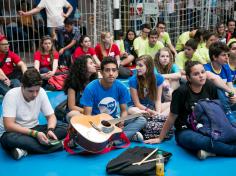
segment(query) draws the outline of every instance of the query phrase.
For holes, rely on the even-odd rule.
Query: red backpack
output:
[[[57,90],[62,90],[64,86],[65,79],[67,78],[68,74],[68,68],[66,67],[62,67],[64,68],[59,68],[55,74],[55,75],[51,77],[48,81],[48,85],[49,84],[55,88]]]

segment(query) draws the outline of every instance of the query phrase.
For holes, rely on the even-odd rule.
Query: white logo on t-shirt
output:
[[[98,105],[98,109],[99,109],[101,113],[111,114],[114,113],[117,107],[117,104],[115,99],[111,97],[107,97],[105,98],[104,98],[100,101]]]
[[[115,53],[114,52],[110,52],[109,55],[109,56],[114,57],[115,55]]]
[[[5,62],[11,62],[11,58],[6,58]]]

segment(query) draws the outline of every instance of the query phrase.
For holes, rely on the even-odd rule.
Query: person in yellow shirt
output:
[[[142,56],[143,55],[149,55],[154,59],[156,54],[160,49],[164,47],[163,43],[159,41],[158,40],[158,35],[156,30],[152,30],[148,35],[148,40],[149,41],[145,42],[144,48],[143,46],[139,51],[138,57]]]
[[[201,61],[199,60],[200,63],[205,64],[211,62],[210,60],[209,53],[209,48],[211,44],[217,42],[218,38],[216,33],[215,32],[207,31],[203,38],[206,44],[205,43],[205,47],[199,48],[198,47],[197,51],[201,57],[202,58]]]
[[[156,28],[158,35],[158,40],[162,42],[164,46],[168,47],[175,56],[177,55],[177,53],[174,47],[171,42],[169,35],[167,32],[165,32],[166,25],[165,22],[161,21],[159,21],[156,26]]]
[[[228,43],[227,42],[227,46],[229,47],[231,53],[235,53],[236,55],[236,39],[234,38],[232,39],[230,39]]]
[[[179,52],[176,58],[175,62],[177,65],[181,70],[182,71],[184,70],[185,64],[188,60],[197,61],[201,60],[201,59],[198,53],[196,53],[197,48],[198,44],[196,40],[192,39],[189,39],[186,43],[184,49],[184,51]]]
[[[178,37],[176,45],[176,51],[179,52],[184,50],[185,43],[191,38],[195,38],[194,37],[198,29],[195,29],[191,31],[187,31],[183,33]]]
[[[142,47],[143,49],[143,47],[147,40],[148,34],[151,30],[151,28],[150,24],[143,24],[141,27],[141,35],[135,39],[133,43],[134,49],[137,55],[139,55],[139,51]]]

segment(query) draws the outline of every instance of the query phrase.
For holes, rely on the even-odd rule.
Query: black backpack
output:
[[[133,163],[139,162],[142,160],[152,152],[156,149],[155,148],[141,147],[137,146],[137,147],[127,149],[116,158],[110,161],[109,162],[106,167],[106,172],[109,174],[131,175],[139,176],[140,175],[144,176],[145,175],[150,176],[155,175],[156,167],[156,162],[154,161],[146,163],[144,163],[140,165],[133,165]],[[166,164],[172,155],[170,152],[168,152],[161,150],[165,158],[165,162]],[[156,158],[158,149],[155,153],[148,158],[148,160]]]

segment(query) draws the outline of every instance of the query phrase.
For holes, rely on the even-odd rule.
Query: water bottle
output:
[[[157,155],[156,166],[156,176],[164,176],[164,158],[162,152],[163,151],[158,151]]]

